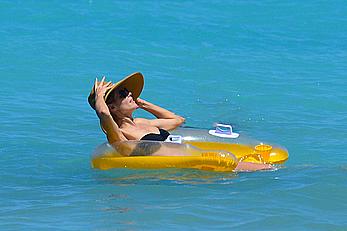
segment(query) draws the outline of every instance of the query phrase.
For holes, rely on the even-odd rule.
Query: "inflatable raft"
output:
[[[222,131],[213,132],[206,130],[190,128],[180,128],[170,133],[171,134],[165,142],[153,141],[133,141],[119,142],[111,145],[107,143],[100,145],[94,153],[92,160],[92,167],[104,170],[115,168],[150,169],[171,168],[185,168],[218,171],[233,171],[240,161],[256,163],[283,164],[288,158],[288,151],[284,148],[278,145],[265,143],[234,133],[227,135]]]

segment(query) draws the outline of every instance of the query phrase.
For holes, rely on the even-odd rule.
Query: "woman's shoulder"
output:
[[[150,122],[150,120],[149,119],[141,118],[136,118],[133,120],[135,124],[149,124]]]
[[[137,127],[145,128],[147,131],[149,127],[155,127],[160,128],[154,123],[155,119],[150,119],[140,118],[136,118],[135,120],[134,118],[134,123],[135,123]]]

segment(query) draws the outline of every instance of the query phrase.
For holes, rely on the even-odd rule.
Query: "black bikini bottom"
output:
[[[147,156],[151,155],[160,149],[161,145],[160,142],[146,141],[140,141],[142,142],[136,145],[136,146],[130,155],[131,156]]]

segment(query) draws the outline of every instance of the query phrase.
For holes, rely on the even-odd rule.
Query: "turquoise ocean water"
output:
[[[202,230],[206,229],[245,230],[347,230],[347,192],[347,5],[344,1],[82,1],[0,1],[0,8],[0,183],[0,230]],[[99,171],[90,168],[90,156],[96,146],[104,142],[105,138],[99,128],[96,116],[87,103],[86,99],[95,77],[104,75],[115,81],[135,71],[141,71],[145,76],[145,87],[142,97],[186,117],[186,126],[210,129],[215,122],[232,123],[237,131],[257,139],[281,144],[289,150],[290,157],[284,167],[276,171],[232,174],[226,174],[187,170],[129,170]],[[140,112],[136,115],[149,116]]]

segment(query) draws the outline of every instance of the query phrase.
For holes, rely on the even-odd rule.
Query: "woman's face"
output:
[[[117,90],[114,95],[114,104],[116,108],[116,110],[118,110],[123,114],[130,114],[135,110],[139,107],[138,106],[134,100],[132,96],[132,93],[125,88],[124,88]]]

